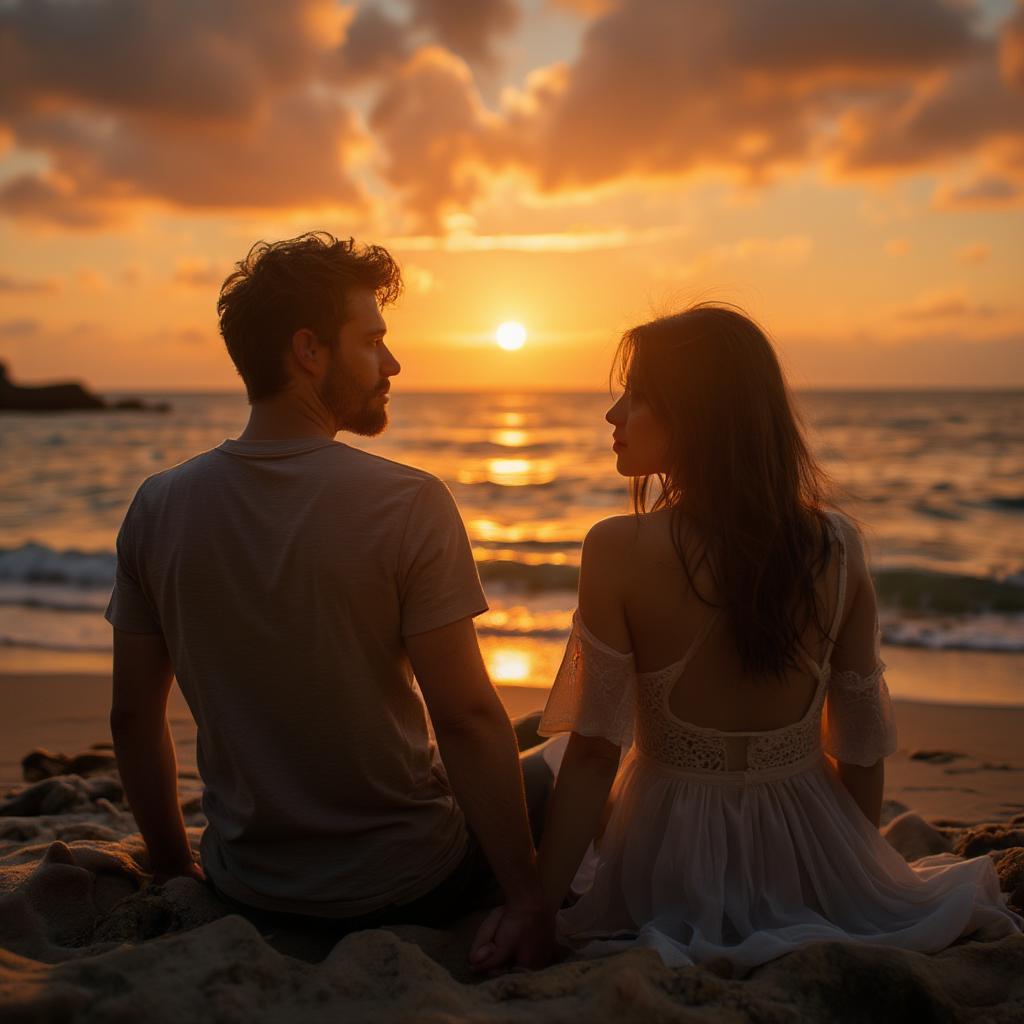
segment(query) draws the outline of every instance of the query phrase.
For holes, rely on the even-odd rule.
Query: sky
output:
[[[406,293],[386,314],[390,343],[404,367],[395,388],[588,390],[607,386],[608,363],[623,329],[702,299],[736,302],[766,327],[796,387],[1024,387],[1024,3],[996,0],[389,0],[352,4],[321,0],[6,0],[0,4],[0,359],[26,384],[74,377],[100,390],[236,389],[241,386],[218,334],[215,305],[219,284],[252,243],[318,230],[388,246],[403,267]],[[523,324],[528,340],[517,352],[498,348],[494,331],[506,320]]]

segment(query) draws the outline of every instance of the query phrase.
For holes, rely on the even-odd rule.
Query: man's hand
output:
[[[554,913],[540,908],[515,908],[508,905],[493,909],[481,924],[470,948],[469,959],[472,969],[483,972],[496,969],[507,965],[534,968],[546,967],[557,958],[558,950],[554,935]]]

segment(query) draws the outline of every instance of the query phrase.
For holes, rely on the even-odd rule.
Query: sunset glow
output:
[[[773,19],[741,0],[622,2],[519,0],[461,5],[457,31],[443,4],[336,4],[329,0],[270,5],[260,18],[245,19],[216,3],[185,10],[167,0],[146,0],[114,31],[107,5],[14,4],[3,13],[10,101],[0,117],[0,359],[25,383],[73,376],[102,389],[240,389],[217,330],[218,286],[253,242],[319,229],[387,246],[401,264],[406,291],[385,314],[402,375],[394,390],[604,390],[615,341],[629,326],[702,298],[736,302],[769,328],[793,382],[799,387],[1008,387],[1024,382],[1024,159],[1024,6],[1006,0],[920,1],[901,14],[882,2],[845,5],[841,32],[814,0],[796,0]],[[135,53],[149,72],[142,83],[124,53]]]

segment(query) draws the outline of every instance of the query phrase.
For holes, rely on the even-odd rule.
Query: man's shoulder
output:
[[[137,496],[142,499],[162,496],[178,482],[197,473],[203,472],[216,459],[216,449],[197,454],[181,462],[152,474],[143,480],[138,489]]]
[[[440,478],[426,470],[390,459],[380,455],[339,443],[334,449],[329,449],[333,455],[342,455],[348,462],[349,468],[355,467],[368,476],[378,478],[383,481],[410,485],[416,490],[426,482],[441,483]]]

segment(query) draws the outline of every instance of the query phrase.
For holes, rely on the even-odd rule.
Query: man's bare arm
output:
[[[515,734],[483,664],[472,619],[467,618],[441,628],[406,638],[406,648],[428,707],[442,757],[456,798],[477,837],[506,896],[509,922],[506,933],[508,956],[524,966],[538,966],[548,957],[551,921],[546,921],[536,864],[536,855],[530,831]]]
[[[192,855],[178,801],[176,755],[166,716],[166,705],[173,678],[173,672],[163,635],[130,633],[114,628],[113,693],[110,726],[119,769],[127,798],[149,851],[152,872],[157,881],[177,875],[203,876]]]

